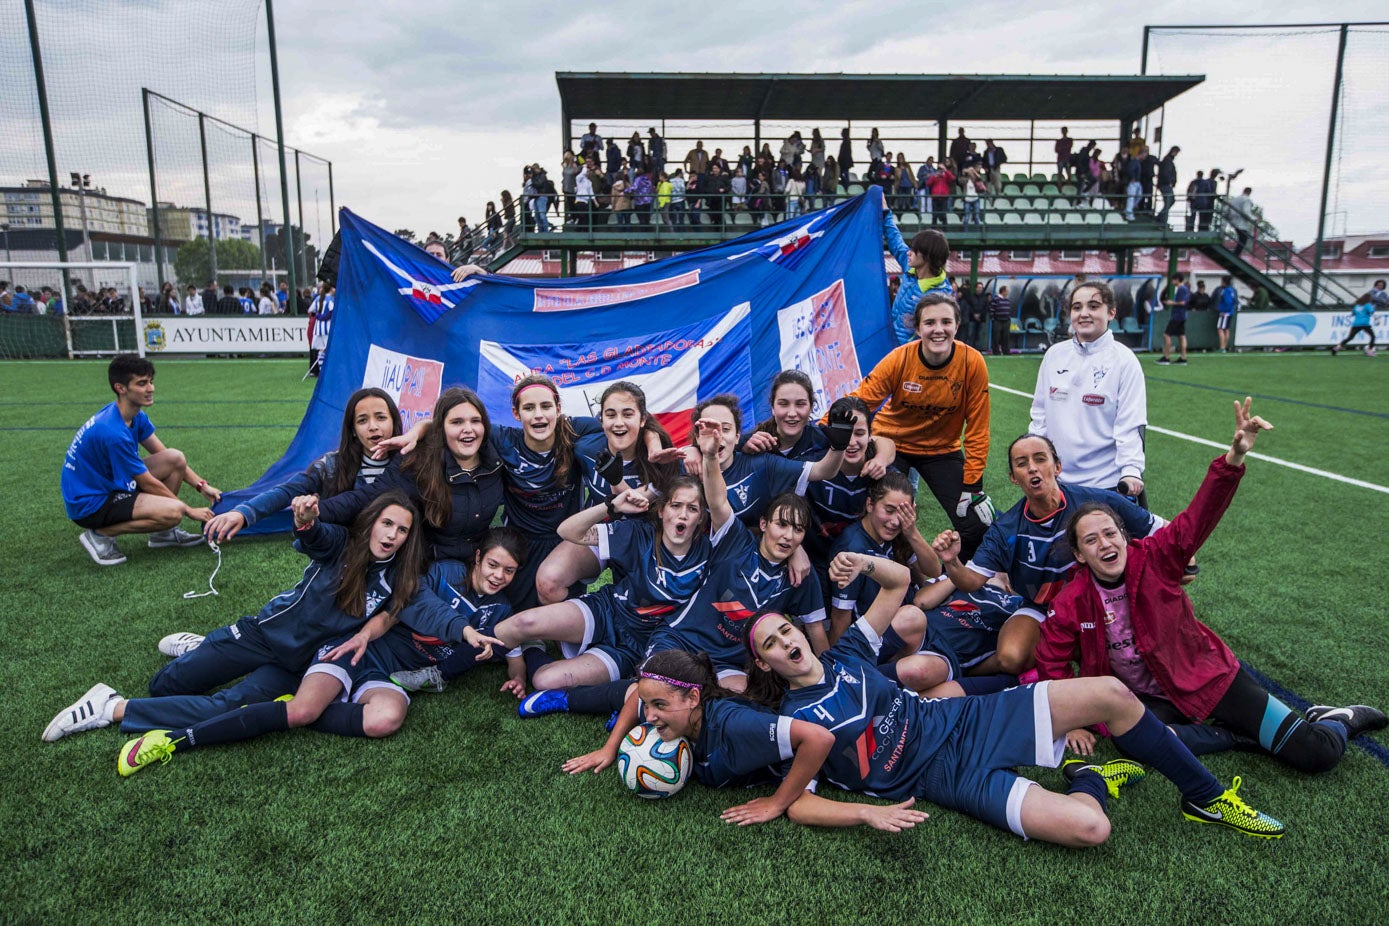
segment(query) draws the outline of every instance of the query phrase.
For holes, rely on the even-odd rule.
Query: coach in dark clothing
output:
[[[991,353],[995,355],[1008,355],[1011,350],[1011,328],[1013,311],[1008,298],[1009,288],[1005,285],[999,287],[989,303],[989,314],[992,326],[992,336]]]
[[[231,285],[224,285],[222,296],[215,301],[215,308],[207,306],[209,312],[214,312],[220,315],[240,315],[242,311],[241,303]]]
[[[219,296],[216,286],[215,281],[209,281],[200,295],[204,310],[206,313],[210,314],[218,311],[218,302]]]
[[[984,290],[984,282],[977,281],[973,290],[963,289],[959,301],[964,324],[964,342],[970,346],[978,348],[985,328],[985,321],[989,308],[989,299]]]

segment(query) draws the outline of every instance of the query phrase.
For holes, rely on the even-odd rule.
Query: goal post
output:
[[[71,358],[103,356],[133,352],[144,358],[146,353],[138,276],[139,265],[133,262],[29,261],[6,261],[0,264],[0,273],[9,277],[12,283],[38,293],[46,272],[54,272],[53,284],[43,283],[62,297],[62,313],[58,314],[42,309],[33,313],[5,311],[0,319],[0,359]],[[94,284],[124,290],[126,310],[118,313],[74,314],[74,306],[63,272],[75,270],[106,272],[99,278],[93,273]]]

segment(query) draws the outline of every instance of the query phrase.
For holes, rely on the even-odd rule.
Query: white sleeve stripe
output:
[[[879,651],[883,642],[882,638],[871,624],[865,618],[861,618],[854,624],[869,642],[875,652]]]
[[[801,620],[804,624],[811,624],[826,621],[828,615],[824,609],[820,608],[813,612],[805,614],[799,616]]]
[[[712,545],[716,546],[728,535],[733,523],[738,519],[735,513],[716,531],[712,533],[710,539]]]
[[[781,759],[788,760],[793,758],[793,751],[790,736],[790,730],[792,721],[790,717],[782,716],[776,720],[776,736]]]
[[[803,464],[801,472],[794,489],[794,493],[798,495],[804,496],[807,490],[810,479],[810,474],[814,464],[808,462]]]
[[[970,570],[987,578],[991,578],[998,574],[997,571],[989,569],[978,565],[973,561],[965,565]]]
[[[600,524],[596,526],[597,540],[597,557],[601,564],[605,564],[611,557],[611,525],[605,524]]]

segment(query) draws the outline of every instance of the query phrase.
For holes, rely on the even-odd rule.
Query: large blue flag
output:
[[[283,456],[252,486],[226,495],[217,510],[223,510],[287,479],[336,446],[346,399],[358,388],[377,385],[396,397],[406,427],[429,414],[442,388],[459,383],[477,389],[495,422],[508,422],[511,385],[533,370],[549,374],[559,386],[564,412],[596,415],[599,395],[612,380],[634,381],[647,393],[648,407],[680,443],[690,432],[690,413],[697,402],[719,393],[736,393],[750,422],[770,415],[769,382],[782,369],[801,369],[815,383],[817,411],[851,390],[893,345],[883,261],[881,193],[874,187],[861,196],[708,248],[592,277],[535,281],[491,275],[453,284],[448,265],[345,209],[341,210],[341,255],[333,332],[319,380],[298,432]],[[248,533],[288,529],[285,514],[257,522]]]

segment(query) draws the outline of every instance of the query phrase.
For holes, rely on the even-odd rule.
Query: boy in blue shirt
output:
[[[144,410],[154,403],[154,368],[152,362],[131,354],[114,357],[108,369],[108,380],[116,398],[79,428],[66,454],[60,483],[68,518],[87,530],[79,537],[83,547],[98,565],[115,566],[127,561],[112,538],[126,533],[149,533],[149,547],[196,546],[203,542],[202,535],[177,528],[184,516],[205,523],[212,515],[210,508],[191,508],[177,497],[184,482],[192,485],[210,502],[217,503],[222,493],[190,468],[182,451],[165,447]],[[139,448],[143,447],[148,454],[142,460]]]
[[[1381,280],[1376,282],[1376,289],[1362,297],[1352,309],[1352,326],[1346,337],[1338,344],[1331,348],[1332,355],[1335,356],[1363,331],[1370,339],[1364,351],[1366,357],[1376,357],[1376,340],[1373,328],[1373,315],[1380,301],[1375,296],[1384,291]]]
[[[1238,307],[1238,295],[1230,275],[1224,275],[1221,279],[1221,285],[1216,291],[1213,297],[1213,301],[1218,311],[1217,329],[1221,354],[1228,352],[1229,327],[1234,314]]]
[[[1164,304],[1170,308],[1171,314],[1164,330],[1163,343],[1163,355],[1156,363],[1163,364],[1171,364],[1172,338],[1177,337],[1179,342],[1179,355],[1178,364],[1187,364],[1187,342],[1185,327],[1190,299],[1190,288],[1186,285],[1184,274],[1174,274],[1173,281],[1172,299],[1164,300]]]

